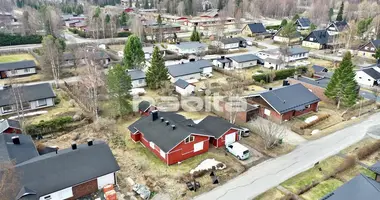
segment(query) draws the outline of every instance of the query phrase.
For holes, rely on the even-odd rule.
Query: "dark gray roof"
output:
[[[145,101],[141,101],[138,105],[139,112],[140,111],[145,112],[149,107],[150,109],[151,103],[150,102],[143,100]]]
[[[203,48],[207,47],[207,44],[206,44],[199,42],[182,42],[179,44],[173,44],[176,46],[181,49],[190,49],[199,48]]]
[[[12,62],[0,63],[0,71],[14,70],[17,69],[33,68],[36,67],[36,63],[32,60],[22,60],[24,61]]]
[[[327,31],[325,30],[315,30],[311,32],[305,39],[309,38],[310,35],[313,35],[317,42],[321,44],[327,44],[329,41],[329,35]]]
[[[243,38],[239,37],[234,37],[236,38],[225,38],[220,41],[221,43],[225,44],[240,43],[241,41],[243,42],[247,41]]]
[[[241,55],[230,57],[230,59],[235,61],[239,63],[252,61],[260,59],[255,55],[251,54],[243,54],[245,55]]]
[[[222,63],[231,63],[232,62],[231,59],[230,59],[226,57],[222,58],[215,59],[219,62]]]
[[[38,151],[37,151],[32,139],[31,136],[22,134],[1,134],[0,137],[0,163],[3,162],[8,162],[13,161],[17,164],[24,162],[32,158],[39,156]],[[13,136],[18,136],[21,144],[17,145],[13,144],[12,139]]]
[[[200,128],[207,131],[207,133],[211,134],[213,136],[217,139],[222,136],[225,132],[232,128],[238,129],[242,129],[241,128],[233,124],[222,118],[214,116],[211,116],[209,115],[197,124],[196,127]]]
[[[372,43],[375,47],[375,48],[379,48],[380,46],[380,39],[376,39],[378,40],[373,40]]]
[[[172,77],[177,77],[192,74],[198,73],[202,72],[202,69],[208,67],[213,67],[213,65],[210,61],[206,60],[197,60],[199,61],[190,62],[182,64],[171,65],[167,66],[169,73]]]
[[[269,57],[267,58],[266,59],[265,57],[264,62],[267,62],[279,65],[283,63],[284,62],[280,59],[277,59]]]
[[[56,96],[50,84],[48,83],[39,83],[41,84],[27,85],[20,86],[20,93],[22,97],[22,100],[26,102],[33,101],[41,99],[52,98]],[[12,89],[10,88],[5,88],[7,89],[0,90],[0,106],[14,104],[14,99],[12,93]]]
[[[309,51],[310,50],[297,46],[296,47],[292,47],[287,50],[287,54],[290,55],[290,56],[304,53],[308,53]]]
[[[309,27],[311,24],[310,20],[307,18],[299,18],[297,21],[300,26],[305,27]]]
[[[331,25],[335,25],[335,27],[339,30],[337,31],[341,31],[345,29],[348,25],[349,24],[345,21],[336,21],[330,24]]]
[[[266,33],[266,30],[263,24],[261,23],[250,23],[252,24],[247,24],[247,25],[253,34],[254,33]]]
[[[0,134],[4,131],[9,128],[13,128],[20,129],[21,127],[19,121],[15,120],[8,119],[2,120],[0,118]]]
[[[288,112],[294,110],[301,110],[305,109],[305,106],[321,101],[318,97],[301,84],[296,84],[278,88],[277,89],[269,90],[260,94],[259,95],[274,109],[280,114]]]
[[[324,77],[325,78],[313,79],[308,77],[300,76],[302,77],[298,77],[297,80],[302,82],[310,84],[316,86],[324,88],[326,88],[329,82],[330,82],[330,78]]]
[[[145,79],[146,77],[145,72],[144,72],[141,70],[136,69],[131,69],[133,70],[129,70],[127,73],[131,76],[131,80],[136,80]]]
[[[360,174],[355,177],[341,186],[339,188],[322,198],[322,200],[378,200],[380,196],[380,183],[362,174]]]
[[[328,71],[326,67],[321,66],[317,65],[313,65],[312,68],[313,69],[315,73],[320,72],[326,71],[327,72]]]
[[[376,79],[376,80],[380,79],[380,73],[374,69],[372,68],[366,68],[368,69],[363,69],[362,71],[374,79]]]
[[[206,132],[193,126],[195,125],[193,121],[189,119],[187,119],[183,116],[175,113],[169,112],[158,112],[158,119],[154,121],[152,119],[152,113],[148,116],[144,116],[128,127],[131,132],[135,132],[138,131],[142,133],[147,141],[152,142],[160,148],[163,152],[168,152],[189,136],[193,134],[209,135]],[[164,117],[164,121],[169,121],[170,125],[166,125],[166,123],[161,121],[160,117]],[[173,131],[171,125],[175,125],[176,127]]]
[[[72,186],[91,180],[104,175],[116,172],[120,169],[109,147],[105,142],[99,141],[94,141],[92,146],[88,146],[87,144],[78,145],[76,150],[72,150],[71,148],[59,150],[57,154],[54,152],[35,157],[17,165],[16,166],[17,172],[21,174],[21,180],[22,186],[36,192],[36,196],[40,197],[47,194]]]
[[[183,89],[184,89],[189,85],[191,84],[186,81],[182,79],[178,79],[174,84],[174,85],[179,87]]]
[[[371,166],[369,169],[377,174],[380,174],[380,161],[378,161],[378,162]]]

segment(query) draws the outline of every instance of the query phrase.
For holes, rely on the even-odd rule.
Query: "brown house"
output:
[[[359,46],[358,52],[358,56],[365,57],[365,58],[376,59],[373,56],[376,52],[379,47],[380,49],[380,39],[376,40],[371,41],[364,45],[360,47]]]

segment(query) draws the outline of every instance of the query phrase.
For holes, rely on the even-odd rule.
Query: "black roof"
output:
[[[21,174],[21,182],[22,186],[20,190],[24,187],[35,192],[38,197],[76,185],[96,178],[108,174],[116,172],[120,169],[109,147],[105,142],[99,141],[94,141],[92,147],[85,144],[78,145],[76,150],[72,150],[71,148],[60,150],[56,153],[54,152],[35,157],[17,165],[16,168],[17,172]]]
[[[238,129],[242,129],[241,128],[233,124],[222,118],[214,116],[211,116],[209,115],[197,124],[196,127],[206,130],[206,131],[217,139],[222,136],[225,132],[232,128]]]
[[[322,198],[322,200],[378,200],[380,196],[380,183],[362,174],[360,174],[355,177],[341,186],[339,188]]]
[[[213,65],[210,61],[206,60],[197,60],[199,61],[190,62],[182,64],[171,65],[167,66],[169,73],[172,77],[177,77],[191,74],[200,73],[204,70],[202,69],[208,67],[213,67]]]
[[[148,116],[143,116],[138,120],[127,128],[133,133],[137,131],[141,132],[144,136],[144,137],[148,142],[152,142],[156,145],[163,151],[167,153],[185,139],[192,134],[196,134],[203,135],[207,136],[206,132],[202,130],[195,127],[195,123],[191,119],[187,119],[183,116],[172,112],[158,112],[158,119],[153,121],[152,113]],[[169,121],[169,125],[166,125],[165,121]],[[174,131],[171,125],[175,125]],[[159,118],[163,117],[164,122]]]
[[[139,112],[140,111],[145,112],[146,110],[150,108],[151,104],[150,102],[143,100],[145,101],[141,101],[138,105]]]
[[[220,42],[224,44],[228,44],[237,43],[243,42],[247,41],[243,38],[239,37],[234,37],[236,38],[225,38],[220,41]]]
[[[18,164],[26,161],[32,158],[39,156],[38,151],[37,151],[32,139],[31,136],[22,134],[0,134],[0,163],[5,162],[15,161],[16,164]],[[13,144],[12,139],[13,136],[18,136],[21,144],[17,145]]]
[[[26,102],[49,98],[52,98],[56,96],[50,84],[48,83],[39,83],[41,84],[27,85],[19,86],[20,87],[20,93],[22,97],[22,100]],[[5,88],[2,90],[0,90],[0,106],[14,104],[14,99],[12,93],[12,89],[10,88]],[[13,87],[17,87],[18,86],[13,86]]]
[[[286,86],[264,92],[257,95],[252,96],[260,96],[274,109],[281,114],[294,110],[304,110],[305,106],[321,101],[318,97],[301,84],[297,84]]]
[[[260,59],[255,55],[251,54],[244,54],[242,55],[241,55],[230,57],[230,59],[235,61],[239,63],[252,61]]]
[[[380,73],[374,69],[372,68],[366,68],[368,69],[363,69],[362,71],[374,79],[376,79],[376,80],[380,79]]]
[[[7,129],[9,128],[13,128],[20,129],[21,127],[19,121],[15,120],[8,119],[2,120],[0,118],[0,133],[1,133]]]
[[[345,21],[337,21],[330,23],[331,24],[327,27],[333,26],[332,25],[336,27],[338,31],[341,31],[345,29],[348,25],[349,24]]]
[[[186,81],[182,79],[178,79],[174,84],[174,85],[179,87],[183,89],[184,89],[189,85],[191,84]]]
[[[247,24],[247,25],[253,34],[254,33],[266,33],[266,30],[263,24],[261,23],[250,23],[252,24]]]
[[[310,20],[308,19],[310,18],[299,18],[297,21],[300,26],[305,27],[309,27],[311,24]]]
[[[315,73],[318,72],[322,72],[326,71],[327,73],[327,68],[322,66],[317,65],[313,65],[312,67]]]
[[[327,31],[328,30],[315,30],[311,32],[304,40],[305,41],[311,42],[311,41],[307,39],[312,36],[313,36],[313,37],[316,41],[317,42],[323,45],[323,44],[327,44],[329,41],[329,35]]]
[[[377,174],[380,174],[380,161],[378,161],[378,162],[371,166],[369,169]]]
[[[22,61],[12,62],[0,63],[0,71],[4,71],[11,70],[20,69],[31,68],[36,67],[36,63],[32,60],[24,60]]]
[[[327,77],[317,78],[319,79],[313,79],[308,77],[300,76],[301,77],[297,77],[297,80],[302,82],[310,84],[316,86],[323,88],[326,88],[331,79]]]
[[[141,70],[135,69],[131,69],[133,70],[128,70],[127,74],[128,72],[129,76],[130,74],[131,80],[136,80],[145,79],[146,77],[145,72],[144,72]]]

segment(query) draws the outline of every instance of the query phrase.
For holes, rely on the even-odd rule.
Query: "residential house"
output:
[[[179,43],[179,42],[175,44],[168,44],[167,49],[168,50],[176,53],[180,55],[191,54],[201,54],[207,51],[208,51],[208,45],[200,42],[183,42]]]
[[[74,28],[75,26],[75,24],[82,22],[79,20],[71,20],[69,21],[65,21],[65,26],[69,28]]]
[[[20,105],[21,109],[25,111],[29,111],[49,107],[54,106],[54,99],[56,96],[50,84],[48,83],[40,83],[32,85],[14,86],[4,86],[0,88],[0,115],[6,115],[15,113],[17,110],[13,93],[12,87],[17,87],[17,91],[20,95],[22,101],[24,102]]]
[[[349,26],[347,22],[345,21],[334,21],[336,22],[332,22],[327,26],[326,31],[327,31],[329,35],[336,35],[340,33],[348,28],[349,28]]]
[[[380,162],[378,162],[369,168],[375,175],[374,179],[366,175],[361,173],[349,181],[345,183],[332,192],[323,197],[321,200],[357,200],[361,199],[370,200],[375,200],[379,199],[380,193]]]
[[[134,12],[134,9],[130,7],[128,7],[124,9],[125,14],[126,13],[129,13]],[[122,1],[122,3],[125,3],[125,1]],[[127,6],[127,4],[124,4],[124,6]]]
[[[0,119],[0,135],[1,133],[5,133],[12,134],[10,133],[19,134],[23,131],[21,131],[21,126],[19,122],[20,121],[9,119]]]
[[[284,59],[286,63],[287,62],[292,62],[305,59],[308,59],[309,55],[309,50],[298,46],[293,46],[295,47],[291,47],[286,50]]]
[[[378,86],[380,83],[380,68],[378,67],[369,67],[371,68],[367,68],[361,69],[356,71],[355,79],[359,85],[370,87],[374,86]]]
[[[297,20],[295,23],[297,27],[298,30],[305,30],[310,29],[311,23],[311,22],[309,18],[302,17],[298,19]]]
[[[275,89],[271,89],[271,88],[267,91],[261,93],[248,96],[247,99],[248,103],[255,104],[259,105],[259,116],[266,118],[279,123],[290,120],[294,117],[302,115],[314,111],[315,113],[318,109],[318,104],[320,100],[318,97],[301,84],[295,84],[293,85],[286,86]]]
[[[307,36],[303,39],[302,46],[314,49],[324,49],[328,48],[329,44],[329,38],[330,36],[327,30],[314,30]]]
[[[376,52],[380,47],[380,39],[376,39],[378,40],[373,40],[364,45],[360,47],[359,47],[357,55],[363,57],[372,59],[376,59],[372,56],[374,56]]]
[[[277,58],[268,57],[264,59],[264,67],[270,69],[276,70],[280,70],[285,69],[287,65],[286,64],[282,59],[278,58]]]
[[[143,100],[145,101],[141,101],[138,105],[138,113],[139,111],[140,115],[149,116],[149,115],[153,110],[157,110],[157,107],[153,106],[149,101]]]
[[[196,61],[167,66],[169,73],[170,79],[172,83],[176,82],[178,79],[182,79],[187,81],[190,82],[190,80],[195,81],[196,81],[202,77],[202,76],[206,76],[212,73],[212,69],[213,65],[210,61],[206,60],[200,60]]]
[[[302,40],[302,36],[300,32],[298,30],[292,38],[282,35],[283,29],[282,27],[274,34],[273,39],[276,42],[289,44],[293,43],[297,43],[301,41]]]
[[[328,72],[328,69],[325,67],[317,65],[313,65],[312,68],[315,74],[320,74],[323,73],[321,74]]]
[[[222,18],[217,18],[199,17],[194,17],[190,19],[187,19],[184,23],[184,25],[191,27],[196,27],[201,30],[206,29],[209,27],[216,26],[223,24],[223,25],[234,24],[235,20],[234,18],[228,17],[221,19]]]
[[[36,74],[36,63],[32,60],[24,60],[22,61],[12,62],[0,63],[0,79],[4,79],[10,77],[24,76],[34,74]]]
[[[242,55],[234,56],[229,58],[231,61],[232,59],[232,67],[236,69],[240,69],[245,68],[252,67],[257,65],[258,57],[252,54],[244,54]]]
[[[253,36],[266,35],[267,33],[266,29],[262,23],[250,23],[252,24],[247,24],[242,30],[242,34],[248,36],[250,35]]]
[[[5,12],[1,12],[0,10],[0,25],[5,25],[13,23],[11,22],[16,22],[16,18],[11,14],[13,13]]]
[[[219,11],[218,9],[210,9],[205,12],[199,14],[200,17],[205,18],[216,18],[220,15],[218,15]]]
[[[61,16],[62,20],[65,21],[74,21],[72,20],[84,21],[86,20],[86,16],[82,14],[78,15],[69,14],[65,14]]]
[[[83,55],[75,55],[71,52],[64,52],[62,58],[62,66],[64,67],[68,67],[82,65],[86,64],[85,60]],[[93,55],[95,56],[94,59],[98,62],[105,67],[111,62],[111,59],[109,55],[104,51],[98,51]]]
[[[33,142],[31,136],[20,134],[0,134],[0,151],[4,153],[0,158],[0,163],[7,163],[14,162],[15,166],[15,173],[19,175],[18,184],[15,185],[14,192],[10,193],[12,199],[50,200],[77,199],[91,194],[101,190],[105,185],[116,185],[116,172],[120,169],[108,145],[102,141],[90,141],[86,144],[77,145],[73,143],[71,148],[64,149],[40,154]],[[0,178],[4,172],[0,168]]]
[[[144,73],[142,70],[136,69],[132,69],[127,71],[127,72],[130,76],[132,81],[132,88],[136,88],[143,87],[147,86],[146,79],[145,71]]]
[[[188,96],[193,94],[195,89],[195,86],[192,84],[186,81],[181,79],[176,79],[178,80],[174,83],[176,92],[177,92],[183,96]]]
[[[245,123],[256,118],[258,115],[258,105],[248,103],[245,99],[243,99],[232,97],[226,97],[221,100],[220,100],[218,104],[221,111],[223,111],[223,118],[227,119],[233,122],[234,123]]]
[[[213,64],[217,67],[227,70],[231,70],[234,69],[233,64],[232,66],[232,61],[231,59],[224,56],[221,56],[221,57],[214,60],[213,59]]]
[[[244,38],[238,37],[234,37],[236,38],[225,38],[219,41],[213,41],[213,45],[225,50],[232,49],[238,49],[240,47],[246,47],[246,40]]]

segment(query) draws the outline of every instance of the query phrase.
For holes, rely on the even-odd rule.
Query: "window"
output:
[[[25,69],[24,70],[25,74],[26,73],[30,72],[30,70],[31,69],[27,68]]]
[[[43,198],[46,200],[51,200],[52,199],[50,195],[46,196]]]
[[[368,50],[369,48],[370,47],[365,47],[365,50]]]
[[[189,143],[194,141],[195,137],[194,136],[190,136],[185,139],[185,143]]]
[[[153,142],[149,142],[150,147],[154,149],[155,149],[155,146]]]
[[[28,102],[23,102],[22,105],[23,110],[30,109],[30,103]]]
[[[368,81],[371,81],[369,78]]]
[[[372,46],[371,51],[375,51],[375,47],[374,49]]]
[[[306,109],[310,108],[310,105],[306,105],[305,107]]]
[[[314,38],[309,38],[310,41],[314,41]]]
[[[6,106],[4,106],[2,107],[3,113],[6,113],[14,111],[13,110],[12,106],[10,105]]]
[[[271,111],[267,109],[264,109],[264,114],[268,116],[270,116],[271,115]]]
[[[37,106],[39,107],[48,105],[47,104],[46,99],[42,99],[37,101]]]
[[[362,77],[359,77],[359,79],[362,79]]]
[[[13,74],[16,74],[16,70],[11,70],[12,75]]]

